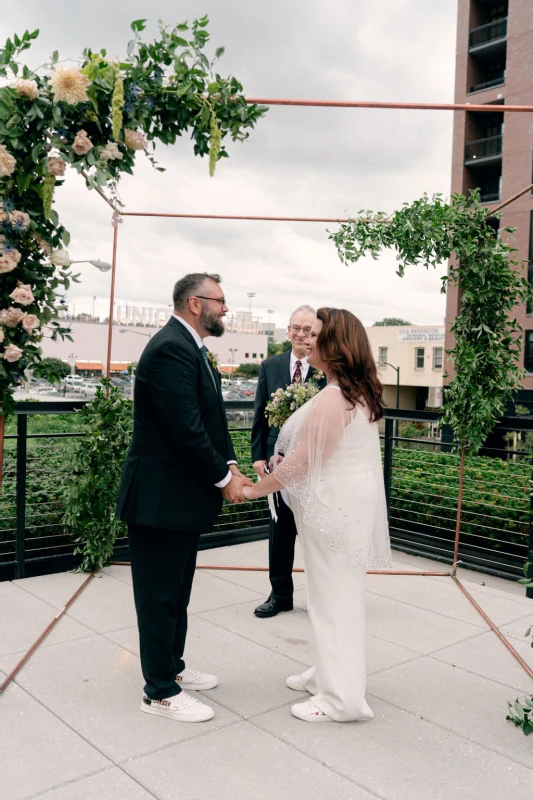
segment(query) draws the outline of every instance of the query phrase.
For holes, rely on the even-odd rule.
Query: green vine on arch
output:
[[[131,25],[134,35],[123,62],[109,57],[105,51],[85,50],[78,64],[59,65],[59,54],[55,50],[49,63],[34,71],[20,62],[20,55],[30,47],[39,30],[10,37],[0,51],[0,78],[8,81],[0,90],[0,420],[14,408],[13,393],[28,368],[53,378],[43,361],[40,345],[43,336],[70,338],[68,329],[59,324],[58,313],[61,296],[77,278],[70,273],[69,235],[53,207],[54,190],[62,185],[67,166],[84,176],[88,188],[109,189],[117,204],[117,183],[123,173],[133,174],[136,152],[143,149],[155,168],[162,171],[153,157],[157,141],[169,146],[185,133],[191,134],[195,156],[209,156],[211,176],[218,160],[227,156],[226,141],[244,141],[267,108],[245,102],[242,84],[234,77],[223,78],[214,68],[225,48],[218,48],[211,62],[204,51],[210,37],[205,16],[190,25],[180,24],[172,28],[160,22],[158,37],[149,44],[140,39],[147,20],[135,20]]]
[[[472,453],[477,452],[494,426],[496,419],[504,413],[506,403],[520,387],[525,373],[519,366],[521,350],[520,338],[521,328],[513,314],[515,307],[533,301],[533,291],[523,275],[523,264],[512,259],[516,249],[509,243],[515,228],[507,227],[498,232],[489,224],[487,209],[481,205],[477,189],[467,198],[456,193],[447,204],[438,193],[431,198],[426,195],[389,216],[380,212],[360,211],[358,218],[342,225],[338,231],[330,234],[343,263],[355,262],[367,254],[376,260],[383,249],[392,248],[397,252],[398,276],[403,276],[407,265],[421,265],[428,269],[452,259],[448,275],[442,277],[442,293],[450,283],[460,286],[461,299],[459,312],[451,328],[455,342],[454,347],[446,353],[456,372],[447,390],[442,419],[453,429],[456,439]]]

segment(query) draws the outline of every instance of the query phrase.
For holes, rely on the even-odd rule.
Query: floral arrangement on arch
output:
[[[281,388],[277,389],[272,395],[272,399],[267,404],[265,408],[265,413],[270,427],[281,427],[291,415],[319,392],[319,388],[318,384],[325,376],[321,370],[317,370],[307,382],[297,381],[288,385],[285,389]]]
[[[147,44],[140,39],[147,20],[135,20],[131,25],[134,35],[123,62],[107,56],[105,49],[95,53],[87,48],[77,64],[60,64],[57,50],[47,65],[35,72],[20,62],[20,56],[38,35],[38,30],[9,38],[0,50],[0,127],[0,422],[14,408],[13,393],[28,369],[55,378],[43,367],[40,344],[43,336],[70,338],[68,328],[62,327],[57,317],[62,295],[77,278],[70,273],[69,235],[53,207],[54,191],[62,185],[67,168],[72,168],[82,175],[88,188],[108,189],[116,209],[113,224],[119,222],[117,184],[122,172],[132,173],[137,152],[143,150],[155,168],[161,171],[154,158],[155,143],[172,144],[185,132],[191,133],[195,155],[208,156],[211,176],[219,159],[227,156],[225,140],[243,141],[267,108],[246,104],[241,85],[234,77],[222,78],[213,68],[225,49],[219,47],[210,62],[203,51],[209,39],[207,16],[188,25],[184,23],[171,28],[160,22],[158,38]]]

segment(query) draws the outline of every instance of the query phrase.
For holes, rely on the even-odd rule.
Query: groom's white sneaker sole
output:
[[[153,700],[144,695],[140,707],[143,712],[149,714],[166,717],[179,722],[197,723],[207,721],[214,717],[214,710],[210,707],[202,703],[186,693],[182,691],[178,695],[162,700]]]
[[[286,680],[286,685],[290,688],[296,691],[304,692],[308,692],[308,691],[301,681],[301,675],[296,675],[294,676],[289,676]]]

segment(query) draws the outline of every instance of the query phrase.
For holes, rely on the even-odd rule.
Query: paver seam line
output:
[[[490,632],[490,628],[485,629],[481,629],[477,632],[450,643],[434,651],[433,650],[428,653],[423,651],[416,651],[411,647],[409,648],[402,644],[392,642],[390,638],[385,638],[374,633],[368,634],[381,641],[384,641],[414,652],[418,653],[418,657],[423,657],[447,648],[479,637],[486,633]]]
[[[281,743],[291,748],[300,754],[323,767],[344,780],[348,781],[362,790],[372,797],[378,798],[378,800],[396,800],[391,796],[388,797],[382,793],[378,793],[364,785],[360,783],[352,777],[340,771],[329,763],[312,755],[299,747],[291,741],[278,735],[272,731],[266,730],[256,723],[253,718],[249,718],[247,721],[262,731]]]
[[[489,752],[494,753],[500,757],[527,769],[533,774],[533,768],[526,764],[512,757],[462,734],[456,731],[447,728],[407,709],[397,706],[393,703],[374,694],[368,693],[368,697],[384,703],[429,725],[444,731],[452,736],[475,745],[481,749]],[[331,766],[317,758],[310,757],[342,777],[347,778],[364,790],[373,795],[381,800],[388,800],[383,794],[377,794],[362,784],[358,783],[348,776],[341,772],[339,772]],[[304,750],[303,750],[291,741],[280,737],[272,731],[264,731],[276,738],[292,747],[299,752],[305,755],[310,755]],[[262,730],[265,730],[254,720],[262,715],[258,714],[246,720]],[[396,798],[391,798],[391,800],[396,800]]]
[[[40,597],[25,587],[19,587],[28,594],[46,604],[53,610],[57,612],[63,608],[63,606],[55,606]],[[79,624],[85,627],[94,634],[99,634],[99,632],[93,629],[88,625],[81,623],[73,617],[71,617],[68,610],[62,616],[72,619]],[[95,580],[99,576],[95,575]],[[85,575],[87,574],[83,573]]]
[[[50,792],[76,783],[82,780],[116,769],[120,770],[124,775],[135,782],[155,800],[160,800],[143,786],[134,778],[123,770],[120,766],[112,764],[112,765],[84,776],[81,778],[75,778],[53,786],[35,795],[30,795],[22,800],[36,800]],[[8,800],[6,797],[4,800]]]
[[[225,627],[208,619],[203,619],[202,614],[211,613],[209,610],[205,612],[200,612],[190,616],[196,616],[205,621],[223,630],[241,638],[248,642],[268,651],[269,653],[273,653],[296,663],[302,666],[307,670],[310,666],[296,658],[283,654],[276,650],[261,643],[247,637],[240,633]]]
[[[531,771],[533,776],[533,767],[500,750],[483,743],[478,740],[450,728],[440,723],[434,721],[393,702],[374,693],[368,691],[368,697],[376,699],[389,705],[404,713],[408,714],[424,722],[461,739],[506,759]]]
[[[434,654],[427,654],[425,657],[429,658],[437,664],[451,667],[460,670],[465,673],[485,680],[489,680],[494,683],[518,693],[524,693],[523,687],[513,686],[495,678],[490,678],[485,675],[480,675],[479,673],[471,671],[470,669],[455,664],[451,664],[450,662],[441,660],[433,657]],[[533,696],[533,686],[531,689],[531,693]]]
[[[244,586],[229,578],[219,574],[214,571],[206,570],[202,570],[207,574],[225,581],[233,585],[248,589],[249,591],[256,591],[253,589],[248,588],[250,587]],[[258,596],[263,597],[268,590],[268,586],[267,586],[264,593]]]
[[[40,644],[38,650],[43,649],[69,643],[70,642],[80,641],[91,638],[96,635],[100,635],[95,632],[91,631],[89,634],[74,638],[59,642],[46,642],[46,639]],[[18,650],[8,653],[0,653],[0,659],[14,656],[18,656],[22,658],[27,651]]]
[[[86,736],[75,729],[70,723],[65,720],[56,712],[47,706],[45,702],[39,699],[26,688],[21,686],[15,679],[13,682],[20,690],[24,692],[34,700],[57,719],[77,736],[84,741],[106,759],[113,766],[119,767],[123,764],[156,752],[160,750],[165,750],[182,742],[174,742],[155,749],[140,753],[133,758],[131,757],[120,762],[115,760],[109,755],[104,752],[95,744],[85,737]],[[237,714],[235,715],[240,718],[236,721],[230,721],[219,726],[216,730],[221,730],[245,720]],[[204,732],[199,731],[198,734],[181,741],[196,739],[210,731],[204,730]],[[138,720],[141,724],[142,719]],[[139,709],[139,715],[142,713]],[[181,723],[185,725],[189,723]],[[179,724],[174,722],[173,724]]]

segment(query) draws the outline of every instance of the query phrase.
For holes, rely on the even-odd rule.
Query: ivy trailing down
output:
[[[227,157],[226,141],[244,141],[267,108],[246,104],[241,85],[235,77],[224,78],[214,69],[225,48],[218,48],[211,62],[204,51],[209,39],[207,16],[188,24],[181,24],[171,28],[161,23],[158,37],[149,44],[140,39],[146,20],[137,20],[131,24],[134,35],[123,62],[107,56],[106,51],[86,49],[76,65],[58,66],[59,55],[56,50],[42,72],[31,70],[19,60],[40,31],[33,31],[11,37],[0,50],[0,78],[9,82],[0,89],[0,417],[13,410],[13,391],[28,368],[50,377],[42,360],[40,342],[44,336],[70,338],[68,330],[57,322],[59,300],[74,279],[70,272],[69,235],[53,207],[54,194],[62,184],[68,166],[83,174],[88,188],[108,188],[115,197],[117,181],[124,172],[132,174],[137,150],[144,150],[153,165],[160,170],[153,156],[157,141],[172,145],[181,134],[189,133],[194,143],[194,154],[208,157],[211,175],[219,158]]]
[[[521,350],[520,338],[521,328],[512,314],[515,307],[533,300],[533,292],[523,274],[523,265],[513,260],[514,247],[509,243],[515,228],[506,227],[497,234],[488,221],[487,209],[481,205],[477,189],[467,198],[456,193],[448,204],[437,194],[430,198],[426,195],[389,216],[381,212],[361,211],[358,218],[342,225],[338,231],[330,235],[343,262],[355,262],[367,254],[376,259],[384,248],[396,249],[398,264],[398,275],[402,277],[408,265],[422,265],[427,269],[453,258],[448,275],[442,276],[442,291],[445,292],[449,283],[460,285],[461,301],[459,312],[451,328],[455,341],[453,349],[447,351],[448,360],[454,365],[455,376],[447,389],[442,422],[451,426],[458,442],[472,453],[477,452],[494,426],[496,418],[504,414],[506,403],[520,387],[525,372],[518,367]]]

